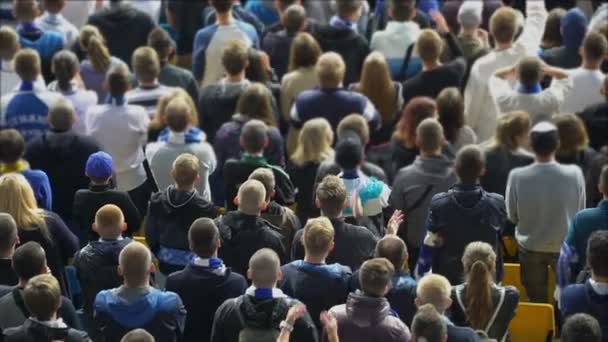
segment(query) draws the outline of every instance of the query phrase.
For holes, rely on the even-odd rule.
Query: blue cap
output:
[[[101,151],[90,155],[86,163],[85,171],[88,177],[102,179],[106,179],[112,176],[113,170],[113,164],[112,157],[105,152]]]

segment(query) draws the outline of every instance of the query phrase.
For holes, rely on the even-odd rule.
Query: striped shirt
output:
[[[150,118],[152,118],[156,112],[156,108],[160,97],[175,90],[177,88],[169,87],[159,84],[155,86],[151,87],[144,87],[140,86],[127,92],[125,95],[128,104],[133,105],[144,107]]]

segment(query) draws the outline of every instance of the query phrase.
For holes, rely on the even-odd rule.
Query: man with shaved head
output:
[[[98,240],[91,241],[74,256],[74,264],[83,293],[85,319],[89,328],[89,333],[94,339],[98,334],[93,316],[95,297],[100,291],[120,286],[122,280],[116,271],[118,264],[118,257],[122,249],[133,241],[129,238],[123,238],[122,234],[127,228],[123,213],[119,207],[113,204],[108,204],[101,207],[96,213],[92,229],[100,236]]]
[[[221,236],[222,246],[218,255],[236,272],[244,275],[247,270],[249,259],[256,251],[262,248],[268,248],[274,250],[279,256],[283,264],[286,260],[286,249],[283,242],[283,238],[278,228],[261,218],[261,212],[267,207],[265,186],[257,180],[248,180],[240,186],[235,202],[238,207],[237,211],[230,211],[216,220],[216,224],[219,228]]]
[[[88,157],[101,149],[95,140],[90,137],[76,133],[72,128],[77,119],[72,103],[62,98],[50,107],[48,119],[51,130],[45,132],[40,136],[28,143],[24,158],[30,163],[30,167],[44,171],[47,175],[52,186],[52,210],[63,218],[67,222],[71,217],[75,193],[80,189],[88,187],[90,179],[83,173]]]
[[[226,300],[217,310],[213,323],[211,342],[226,342],[239,341],[239,334],[247,336],[269,335],[278,336],[280,330],[285,329],[292,332],[290,341],[301,342],[314,342],[318,341],[317,331],[310,315],[306,313],[292,325],[284,320],[290,307],[301,303],[285,295],[280,289],[276,288],[278,281],[282,278],[280,257],[272,250],[265,247],[256,251],[251,257],[248,263],[247,278],[252,281],[252,286],[248,288],[245,294],[238,297]]]
[[[146,148],[146,157],[150,164],[150,167],[160,191],[164,190],[174,182],[169,173],[173,163],[180,154],[188,153],[198,157],[200,172],[200,180],[196,185],[197,192],[207,201],[211,201],[211,194],[208,177],[215,171],[217,165],[216,156],[212,147],[206,140],[205,134],[198,128],[193,120],[197,114],[192,112],[191,108],[183,98],[175,98],[168,103],[165,112],[165,120],[169,129],[165,131],[159,136],[158,141],[148,144]]]
[[[0,287],[7,286],[15,286],[18,282],[18,278],[12,268],[12,257],[19,240],[17,226],[15,221],[11,215],[6,213],[0,213]]]
[[[113,289],[101,291],[97,296],[95,302],[95,320],[106,341],[119,341],[126,333],[135,328],[141,328],[153,335],[156,340],[161,341],[174,342],[180,339],[184,328],[186,312],[181,300],[178,295],[172,292],[163,292],[150,286],[150,273],[155,270],[150,251],[142,244],[138,242],[132,242],[122,249],[119,255],[118,273],[123,277],[123,285]]]

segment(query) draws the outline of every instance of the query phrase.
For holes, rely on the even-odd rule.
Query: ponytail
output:
[[[78,59],[76,55],[72,52],[67,50],[63,50],[54,55],[52,62],[52,70],[56,77],[59,90],[64,91],[70,90],[71,86],[71,82],[78,71],[79,65]]]
[[[485,330],[487,324],[493,312],[493,303],[491,293],[493,282],[493,276],[487,264],[481,260],[477,260],[472,265],[467,275],[466,298],[466,312],[469,324],[473,329],[480,330]]]
[[[105,72],[109,66],[111,61],[111,57],[109,52],[98,29],[93,26],[87,25],[82,28],[80,35],[80,45],[87,53],[89,59],[96,72]]]

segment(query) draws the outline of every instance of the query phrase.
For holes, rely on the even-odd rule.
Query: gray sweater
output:
[[[526,249],[537,252],[559,253],[571,219],[577,212],[585,208],[585,181],[580,168],[574,165],[563,165],[556,162],[540,163],[536,162],[530,165],[512,170],[508,178],[506,194],[506,201],[509,220],[516,225],[516,238],[520,246]]]
[[[443,155],[434,157],[418,157],[413,164],[402,169],[397,174],[393,183],[393,190],[389,199],[390,206],[396,210],[404,210],[405,220],[400,229],[399,235],[406,238],[409,245],[414,246],[421,246],[425,233],[425,223],[430,202],[434,194],[445,192],[457,182],[457,178],[453,170],[453,163]],[[417,208],[408,212],[408,208],[410,208],[422,197],[429,186],[433,186]],[[406,232],[402,231],[407,227]]]

